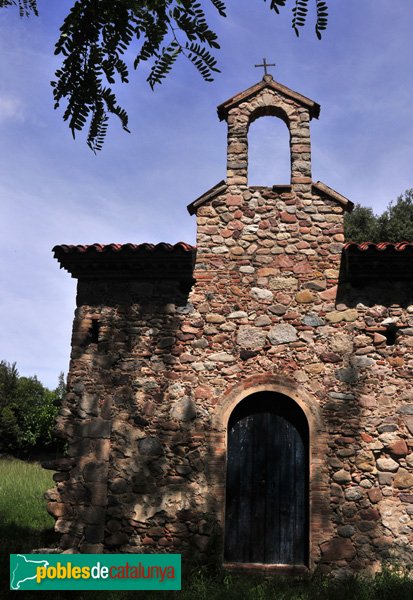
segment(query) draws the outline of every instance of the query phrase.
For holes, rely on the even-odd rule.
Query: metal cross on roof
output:
[[[267,75],[267,67],[273,66],[277,66],[276,65],[275,63],[268,63],[266,62],[266,58],[263,58],[263,64],[256,64],[255,67],[264,67],[264,75]]]

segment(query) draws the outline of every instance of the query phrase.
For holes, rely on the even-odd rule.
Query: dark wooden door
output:
[[[230,562],[307,565],[308,539],[307,527],[308,501],[308,469],[307,465],[308,435],[307,423],[301,409],[290,399],[282,396],[275,399],[269,393],[252,395],[237,407],[230,419],[228,434],[225,535],[225,561]]]

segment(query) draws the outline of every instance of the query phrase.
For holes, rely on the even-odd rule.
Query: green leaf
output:
[[[136,70],[144,61],[149,63],[148,83],[152,88],[163,81],[180,55],[186,56],[206,81],[212,81],[214,73],[219,72],[216,59],[208,50],[220,48],[217,35],[208,22],[206,7],[214,7],[222,18],[226,16],[225,0],[190,0],[75,0],[60,29],[60,34],[55,46],[55,54],[61,57],[62,63],[56,71],[52,85],[55,109],[63,105],[63,118],[68,124],[73,136],[88,127],[87,143],[95,153],[102,148],[111,115],[117,116],[124,130],[128,131],[126,111],[118,105],[115,95],[108,87],[119,81],[125,83],[129,81],[128,54],[131,49],[134,56],[133,66]],[[297,36],[307,20],[309,0],[294,0],[292,12],[292,26]],[[38,14],[36,0],[0,0],[0,7],[17,6],[21,15]],[[327,3],[323,0],[313,0],[316,4],[317,18],[315,31],[318,39],[327,26],[328,12]],[[286,0],[269,0],[269,9],[277,14],[287,4]]]
[[[19,10],[20,17],[29,17],[31,13],[38,17],[37,0],[0,0],[0,8],[6,8],[10,6],[18,6]]]

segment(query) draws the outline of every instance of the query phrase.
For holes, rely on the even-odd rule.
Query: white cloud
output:
[[[10,121],[14,121],[23,122],[25,118],[25,114],[23,102],[17,97],[0,92],[0,125]]]

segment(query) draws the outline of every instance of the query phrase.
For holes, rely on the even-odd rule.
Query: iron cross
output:
[[[264,67],[264,74],[267,75],[267,67],[273,66],[277,66],[276,65],[275,63],[268,63],[266,62],[266,58],[263,58],[263,64],[259,64],[254,66],[257,67]]]

